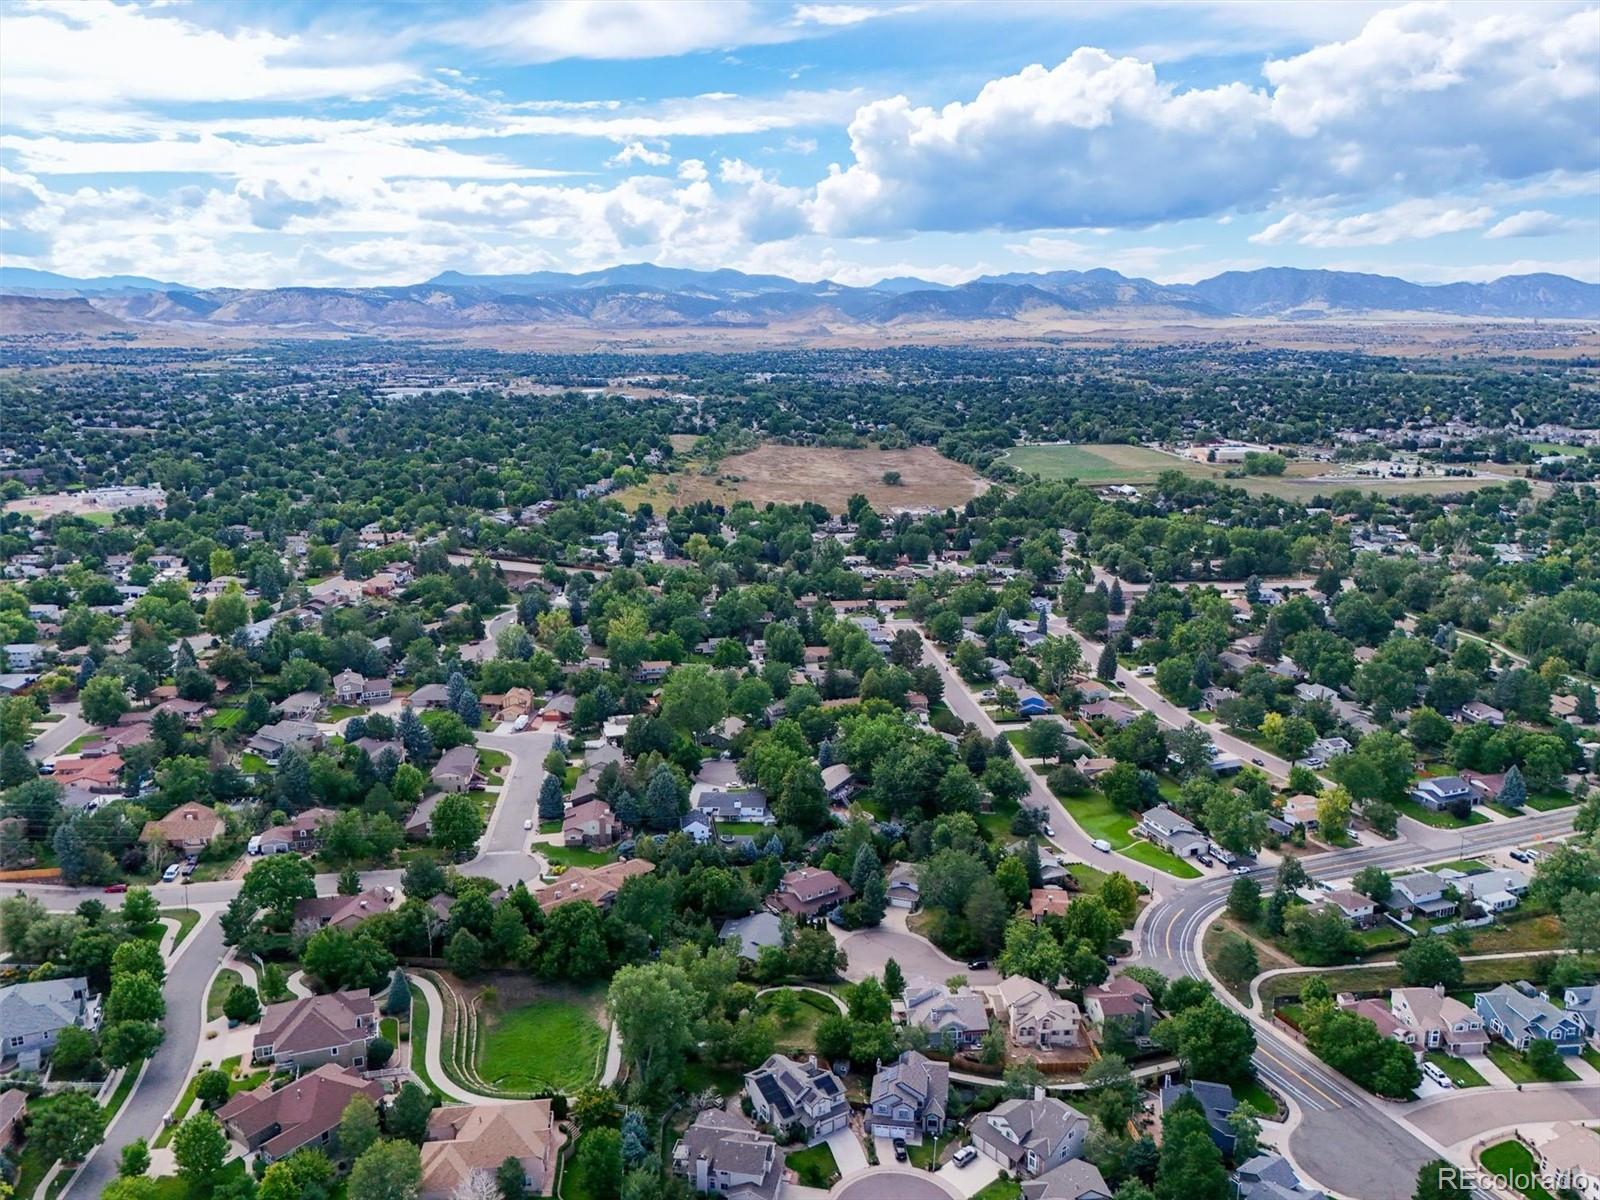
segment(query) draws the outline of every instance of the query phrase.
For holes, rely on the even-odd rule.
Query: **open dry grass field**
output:
[[[1505,481],[1499,477],[1392,479],[1362,478],[1327,478],[1338,468],[1323,462],[1291,462],[1283,476],[1225,479],[1225,467],[1196,461],[1143,446],[1122,444],[1098,445],[1037,444],[1016,446],[1002,460],[1019,471],[1035,473],[1047,480],[1075,478],[1085,484],[1099,486],[1123,484],[1139,486],[1153,484],[1163,471],[1176,470],[1188,477],[1211,479],[1252,492],[1308,502],[1313,498],[1352,488],[1387,496],[1473,491]]]
[[[618,499],[630,509],[647,500],[659,511],[705,500],[726,506],[743,499],[758,505],[814,501],[836,512],[844,508],[850,496],[860,492],[879,510],[959,506],[984,490],[988,483],[966,466],[944,458],[928,446],[901,450],[851,449],[767,444],[709,466],[686,457],[675,473],[653,477],[648,483],[617,493]],[[884,474],[899,472],[899,485],[884,484]]]

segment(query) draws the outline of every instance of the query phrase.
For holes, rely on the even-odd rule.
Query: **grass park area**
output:
[[[568,867],[591,867],[603,865],[614,860],[616,856],[614,851],[599,851],[578,847],[569,847],[547,843],[538,843],[537,850],[552,866],[557,865]]]
[[[1561,1063],[1561,1073],[1550,1079],[1539,1076],[1529,1065],[1524,1055],[1502,1042],[1491,1040],[1486,1052],[1489,1059],[1516,1083],[1522,1084],[1546,1082],[1576,1082],[1578,1077],[1565,1063]]]
[[[1531,1151],[1517,1140],[1507,1140],[1485,1149],[1478,1158],[1485,1170],[1494,1175],[1509,1178],[1518,1178],[1527,1185],[1519,1189],[1528,1200],[1556,1200],[1551,1194],[1536,1182],[1539,1168]]]
[[[1424,1060],[1440,1068],[1449,1078],[1456,1088],[1466,1088],[1486,1086],[1487,1082],[1479,1072],[1466,1060],[1441,1051],[1426,1051]]]
[[[573,990],[570,994],[555,995],[497,1013],[482,1013],[477,1069],[484,1080],[507,1090],[543,1091],[549,1088],[570,1093],[594,1081],[607,1038],[595,1015],[603,1001],[602,992]]]
[[[840,1178],[840,1173],[831,1149],[825,1142],[802,1150],[789,1152],[785,1155],[787,1166],[796,1172],[801,1186],[824,1188],[829,1187]]]
[[[215,1020],[223,1016],[223,1005],[234,987],[242,983],[242,978],[238,971],[226,968],[218,972],[213,980],[208,993],[206,1009],[208,1021]]]

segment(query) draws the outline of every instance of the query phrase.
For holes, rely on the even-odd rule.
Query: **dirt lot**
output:
[[[706,465],[686,459],[678,473],[654,477],[648,484],[621,491],[617,497],[630,509],[647,500],[658,510],[707,500],[726,506],[744,498],[757,505],[814,501],[835,512],[842,511],[851,495],[862,492],[878,510],[957,507],[984,490],[988,484],[967,466],[945,459],[929,446],[900,450],[855,450],[771,444],[723,460],[705,475]],[[898,486],[885,485],[881,477],[891,471],[901,473]]]

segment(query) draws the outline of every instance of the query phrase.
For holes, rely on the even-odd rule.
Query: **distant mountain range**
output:
[[[901,276],[866,288],[725,270],[701,271],[636,264],[577,274],[553,272],[490,276],[448,272],[413,286],[360,288],[197,289],[130,275],[80,279],[20,268],[0,268],[0,331],[48,332],[53,318],[65,323],[62,332],[90,332],[106,328],[85,306],[117,328],[148,326],[260,328],[278,331],[371,333],[454,330],[480,326],[558,326],[576,329],[767,328],[828,332],[863,327],[895,328],[1006,322],[1032,326],[1087,320],[1311,319],[1372,314],[1428,314],[1475,318],[1600,319],[1600,286],[1552,274],[1509,276],[1486,283],[1418,284],[1394,277],[1348,272],[1274,268],[1222,274],[1190,285],[1165,285],[1103,269],[999,274],[954,287]]]

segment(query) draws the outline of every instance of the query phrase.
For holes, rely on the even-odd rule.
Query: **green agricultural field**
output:
[[[1122,444],[1112,445],[1050,445],[1018,445],[1002,456],[1005,464],[1019,471],[1034,473],[1047,480],[1075,478],[1084,483],[1101,484],[1152,484],[1163,470],[1177,470],[1195,477],[1216,477],[1221,474],[1213,467],[1140,446]]]

